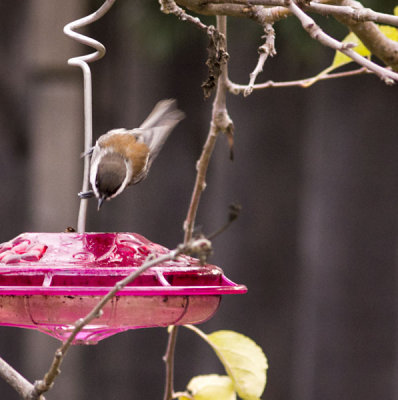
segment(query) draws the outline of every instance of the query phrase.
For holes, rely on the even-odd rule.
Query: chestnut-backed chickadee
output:
[[[90,174],[91,191],[78,193],[80,198],[89,198],[95,196],[98,200],[98,211],[105,200],[109,200],[117,196],[129,185],[135,184],[146,178],[150,167],[153,161],[159,153],[167,138],[173,129],[184,117],[184,113],[178,109],[174,98],[158,102],[150,114],[140,127],[131,130],[121,129],[114,129],[103,135],[98,139],[94,147],[84,155],[91,155]]]

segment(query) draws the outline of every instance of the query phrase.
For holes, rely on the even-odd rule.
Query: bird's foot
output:
[[[84,192],[80,192],[78,193],[78,197],[81,199],[86,199],[91,198],[95,196],[93,190],[91,190]]]

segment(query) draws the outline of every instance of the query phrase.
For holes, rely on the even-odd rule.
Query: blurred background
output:
[[[227,102],[235,127],[235,162],[230,162],[226,137],[220,137],[209,170],[206,189],[199,208],[197,224],[204,233],[212,232],[226,221],[229,203],[239,202],[243,209],[240,217],[224,234],[214,240],[214,253],[209,262],[221,266],[230,279],[248,286],[248,295],[224,297],[217,316],[200,327],[206,332],[228,328],[252,337],[264,350],[269,360],[268,386],[262,398],[275,400],[398,399],[397,294],[398,114],[397,86],[387,87],[373,75],[323,82],[309,88],[268,89],[245,98],[230,95]],[[62,26],[97,9],[102,2],[77,0],[0,0],[0,180],[0,241],[6,241],[26,231],[62,231],[68,226],[76,226],[83,163],[79,156],[83,148],[83,88],[81,70],[67,65],[67,59],[90,51],[62,35]],[[97,212],[95,201],[90,202],[87,231],[135,231],[171,249],[182,241],[184,221],[195,179],[195,165],[207,134],[212,100],[204,101],[200,85],[206,79],[206,37],[193,26],[160,13],[157,1],[118,0],[108,14],[85,31],[106,45],[107,57],[93,64],[93,121],[95,138],[112,128],[139,126],[158,99],[175,97],[187,116],[170,137],[146,181],[130,189]],[[46,399],[162,399],[165,371],[162,359],[167,343],[166,329],[147,329],[122,333],[93,346],[72,348],[62,367],[62,373]],[[278,55],[267,62],[259,81],[271,79],[278,81],[311,77],[331,63],[334,52],[311,40],[292,18],[276,23]],[[43,334],[0,326],[0,355],[31,381],[43,376],[59,343]],[[257,63],[257,48],[261,43],[262,29],[250,20],[229,19],[230,78],[244,84]],[[182,391],[192,376],[223,371],[212,351],[190,331],[181,329],[177,342],[175,388]],[[318,19],[323,29],[341,39],[348,33],[331,19]],[[389,14],[395,5],[394,1],[364,1],[364,5]],[[1,380],[1,399],[18,399],[18,395]],[[207,23],[215,23],[214,18],[202,18]]]

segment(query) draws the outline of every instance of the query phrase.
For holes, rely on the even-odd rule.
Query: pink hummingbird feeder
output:
[[[0,325],[35,329],[63,341],[67,339],[74,327],[75,321],[89,313],[102,297],[108,293],[116,283],[141,266],[150,254],[161,256],[171,251],[166,248],[151,242],[140,235],[132,233],[24,233],[12,240],[0,245]],[[206,321],[216,312],[223,294],[241,294],[247,291],[246,286],[234,284],[224,275],[221,269],[213,265],[201,265],[199,260],[182,254],[176,260],[164,262],[150,268],[117,293],[115,297],[104,307],[102,315],[95,319],[80,332],[73,343],[94,344],[107,337],[129,329],[200,323]]]

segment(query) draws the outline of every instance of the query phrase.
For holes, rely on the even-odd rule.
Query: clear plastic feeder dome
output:
[[[140,235],[131,233],[24,233],[12,240],[0,245],[0,325],[35,329],[63,341],[67,339],[73,329],[74,322],[88,314],[101,298],[111,290],[113,286],[143,264],[149,254],[160,255],[167,254],[170,250],[148,240]],[[213,265],[201,265],[197,259],[182,254],[177,260],[164,262],[149,269],[124,288],[104,307],[102,316],[94,320],[79,333],[73,343],[94,344],[107,337],[129,329],[200,323],[208,319],[216,312],[223,294],[241,294],[247,291],[245,286],[235,284],[225,277],[221,269]]]

